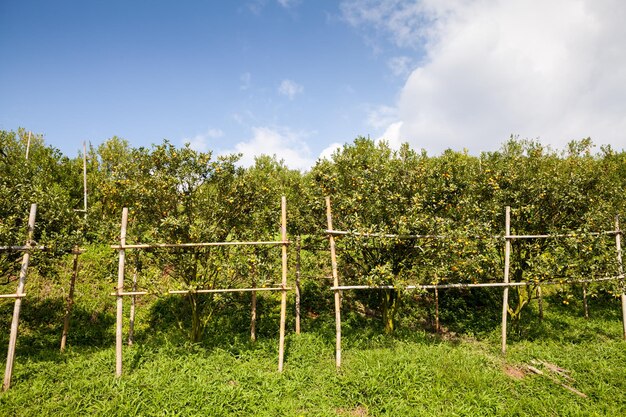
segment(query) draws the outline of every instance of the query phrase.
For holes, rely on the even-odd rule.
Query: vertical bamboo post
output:
[[[27,144],[25,158],[27,161],[29,158],[29,151],[30,147],[31,139],[32,132],[30,131],[29,130],[28,135]]]
[[[626,295],[624,292],[624,283],[623,281],[624,275],[622,259],[621,242],[621,233],[619,222],[619,215],[616,215],[615,220],[615,229],[616,253],[618,266],[618,270],[619,274],[622,279],[622,292],[621,297],[622,307],[623,329],[623,336],[626,341]]]
[[[505,248],[504,271],[504,283],[509,283],[510,253],[511,249],[510,230],[510,206],[506,206],[505,235]],[[502,355],[506,354],[507,323],[508,305],[509,287],[505,285],[503,292],[502,322],[501,337],[502,341],[501,348]]]
[[[124,207],[123,210],[120,237],[120,245],[122,246],[119,250],[118,281],[116,290],[117,294],[116,336],[116,377],[120,377],[122,374],[122,352],[123,338],[122,334],[123,316],[123,296],[119,294],[123,293],[124,281],[125,255],[125,250],[123,247],[126,244],[126,233],[128,217],[128,208]]]
[[[283,368],[284,358],[285,332],[286,317],[287,285],[287,242],[286,207],[286,196],[281,196],[281,238],[283,242],[282,247],[282,280],[281,303],[280,328],[279,355],[278,371],[282,372]]]
[[[587,283],[583,283],[583,297],[584,315],[585,319],[589,319],[588,299],[587,287]]]
[[[340,292],[337,288],[339,284],[337,268],[336,252],[334,236],[329,233],[329,240],[331,256],[331,262],[334,290],[335,309],[336,327],[336,366],[338,369],[341,365],[341,296]],[[331,205],[330,197],[326,196],[327,220],[328,231],[333,231]]]
[[[440,333],[439,309],[439,297],[438,288],[434,288],[435,304],[435,327],[436,333]]]
[[[251,311],[250,334],[250,338],[252,342],[256,342],[256,331],[257,309],[257,295],[256,291],[251,291]],[[256,251],[253,260],[251,268],[252,282],[252,287],[256,289],[257,283],[257,269],[256,264],[257,260]]]
[[[539,284],[537,287],[538,306],[539,314],[539,319],[543,321],[544,316],[543,299],[542,292],[542,288]]]
[[[23,256],[18,285],[16,293],[17,296],[15,300],[13,317],[11,325],[10,335],[3,386],[3,391],[9,390],[12,376],[15,353],[19,320],[23,294],[27,276],[27,271],[30,258],[30,250],[25,250]],[[32,204],[30,208],[27,239],[25,246],[30,246],[32,242],[33,238],[35,223],[36,212],[37,208],[36,204]]]
[[[136,310],[136,296],[134,293],[131,297],[131,299],[129,323],[128,346],[132,346],[134,342],[134,329]],[[138,254],[135,260],[135,269],[133,275],[132,292],[137,292],[137,282],[139,265]]]
[[[83,145],[83,176],[84,198],[84,219],[88,218],[87,217],[87,164],[86,147],[86,143],[84,140]]]
[[[64,320],[64,324],[61,341],[60,347],[60,351],[64,352],[66,345],[67,337],[69,329],[71,311],[72,311],[74,300],[74,296],[75,284],[77,276],[78,270],[78,263],[79,251],[76,247],[73,260],[72,274],[70,280],[69,292],[68,294],[65,315]]]
[[[300,334],[301,330],[300,326],[301,306],[301,290],[300,285],[301,263],[301,238],[299,235],[296,240],[296,265],[295,288],[295,309],[296,317],[295,330],[296,334]]]

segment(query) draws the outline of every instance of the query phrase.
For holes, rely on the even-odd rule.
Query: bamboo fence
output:
[[[506,207],[505,228],[505,235],[483,236],[474,236],[475,239],[504,239],[504,266],[502,282],[472,283],[437,284],[409,285],[400,287],[392,285],[339,285],[335,236],[349,236],[405,240],[432,239],[447,239],[447,235],[404,235],[380,233],[366,233],[351,231],[334,230],[332,224],[331,198],[326,196],[327,222],[328,226],[326,232],[329,240],[333,285],[331,289],[335,295],[336,343],[336,366],[341,367],[341,290],[383,290],[387,289],[420,290],[434,290],[436,301],[436,329],[439,330],[438,313],[438,289],[464,288],[468,289],[477,288],[503,287],[503,294],[501,335],[501,354],[506,354],[507,338],[508,298],[509,288],[539,284],[545,285],[583,284],[584,294],[585,316],[589,316],[586,301],[586,285],[590,283],[625,279],[622,262],[621,245],[621,238],[622,232],[619,226],[619,216],[615,217],[615,230],[598,232],[584,233],[588,236],[615,235],[615,239],[618,274],[613,276],[574,280],[559,280],[536,282],[510,282],[510,267],[511,245],[515,240],[532,239],[555,239],[581,236],[581,233],[542,234],[528,235],[511,235],[510,205]],[[626,295],[622,289],[621,299],[623,330],[623,336],[626,341]],[[541,285],[537,287],[540,295]]]
[[[279,332],[278,372],[282,372],[284,367],[287,291],[292,290],[287,285],[287,247],[290,243],[287,237],[286,197],[282,196],[281,201],[281,224],[280,229],[281,239],[277,241],[238,241],[189,243],[126,244],[126,238],[128,219],[128,208],[123,208],[119,245],[109,246],[119,252],[118,279],[116,290],[110,294],[116,296],[116,376],[120,377],[122,373],[122,350],[123,341],[122,337],[123,317],[123,297],[128,296],[134,297],[151,294],[147,291],[136,291],[136,275],[133,281],[133,291],[124,291],[126,255],[126,250],[133,249],[141,250],[148,249],[189,248],[224,246],[255,246],[268,245],[281,247],[281,287],[222,288],[177,290],[168,290],[166,294],[186,294],[193,293],[200,294],[242,292],[252,292],[252,311],[251,338],[255,340],[256,293],[260,291],[281,291],[281,302]],[[130,307],[134,315],[134,302]],[[134,316],[131,314],[131,321],[134,326]],[[127,343],[132,344],[132,334]]]

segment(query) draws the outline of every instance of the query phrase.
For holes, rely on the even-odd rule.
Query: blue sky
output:
[[[246,164],[258,153],[274,153],[296,169],[309,167],[320,155],[360,135],[387,139],[395,146],[404,141],[435,154],[448,147],[476,152],[495,149],[513,133],[561,148],[569,140],[591,136],[595,143],[624,148],[626,127],[626,30],[626,7],[620,1],[558,0],[540,2],[530,9],[524,1],[384,0],[116,1],[1,1],[0,6],[0,130],[15,130],[20,126],[44,135],[46,141],[70,156],[77,155],[84,139],[95,145],[117,134],[136,146],[148,146],[166,138],[178,146],[190,141],[195,148],[219,153],[242,152]]]

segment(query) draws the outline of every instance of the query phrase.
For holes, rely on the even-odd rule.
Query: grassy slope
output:
[[[162,333],[125,350],[125,376],[117,381],[113,376],[114,350],[112,346],[96,348],[84,346],[73,347],[62,356],[50,346],[23,347],[17,359],[12,389],[0,396],[0,412],[4,415],[216,415],[368,416],[433,415],[626,415],[626,366],[626,347],[620,337],[619,306],[614,303],[589,321],[575,316],[570,309],[558,306],[549,309],[542,324],[534,323],[530,336],[511,341],[506,361],[500,355],[496,329],[478,339],[464,338],[443,339],[423,332],[404,333],[392,338],[378,335],[375,328],[346,328],[344,365],[338,373],[333,366],[334,342],[330,325],[320,327],[317,331],[289,338],[285,373],[276,373],[276,339],[265,339],[253,344],[236,340],[218,347],[187,346],[171,342]],[[544,360],[569,370],[575,381],[566,383],[589,396],[583,399],[544,376],[529,374],[519,379],[504,371],[507,365],[522,369],[534,359]]]
[[[270,297],[260,299],[259,341],[255,344],[247,342],[248,315],[241,312],[248,301],[244,297],[214,318],[212,329],[202,346],[190,346],[162,312],[181,307],[172,297],[150,304],[149,298],[142,299],[138,318],[137,343],[124,351],[124,377],[114,378],[114,298],[107,295],[114,284],[87,275],[79,283],[66,354],[58,353],[64,306],[64,291],[70,270],[65,271],[55,285],[36,275],[31,277],[21,318],[12,390],[0,394],[0,415],[46,416],[95,415],[197,415],[201,416],[248,415],[328,416],[531,415],[626,415],[626,344],[621,338],[620,304],[615,299],[592,300],[590,321],[582,318],[580,301],[564,305],[557,297],[547,298],[545,319],[539,323],[534,303],[526,313],[518,336],[511,331],[507,360],[500,355],[498,307],[490,310],[471,308],[459,302],[452,292],[449,298],[442,297],[444,324],[462,335],[449,332],[443,337],[407,328],[418,319],[407,316],[395,337],[383,336],[378,321],[344,310],[344,361],[340,372],[334,367],[334,328],[332,306],[321,303],[316,308],[320,314],[303,322],[304,334],[288,336],[285,373],[277,374],[277,300]],[[569,370],[574,381],[559,380],[586,394],[588,398],[577,396],[545,375],[514,376],[515,370],[524,370],[534,360],[543,360]],[[0,347],[6,349],[12,306],[10,299],[0,302]],[[494,293],[490,303],[497,303],[500,293]],[[324,293],[316,295],[324,301]]]

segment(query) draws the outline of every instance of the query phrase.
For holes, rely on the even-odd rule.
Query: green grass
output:
[[[540,324],[529,319],[534,332],[512,338],[506,360],[500,356],[497,330],[479,339],[463,336],[439,337],[423,331],[402,331],[393,338],[377,334],[374,327],[348,328],[342,368],[337,372],[334,365],[334,340],[329,328],[288,338],[285,372],[277,373],[277,342],[273,337],[252,344],[237,336],[219,346],[206,347],[181,343],[161,334],[144,338],[144,342],[124,350],[124,377],[114,378],[114,350],[112,346],[96,348],[80,345],[60,354],[50,347],[33,356],[32,349],[18,349],[18,356],[11,390],[0,395],[0,414],[21,416],[97,415],[264,416],[414,416],[446,415],[455,416],[542,415],[624,415],[626,411],[626,344],[621,340],[618,304],[613,303],[587,321],[573,313],[572,309],[555,305],[546,312],[546,319]],[[523,369],[534,360],[542,360],[567,369],[574,380],[558,379],[589,396],[584,398],[574,394],[545,375],[527,374],[521,378],[508,375],[506,367]]]
[[[539,322],[534,302],[524,314],[521,322],[510,330],[507,358],[500,354],[499,308],[471,308],[478,300],[442,296],[442,318],[446,331],[441,337],[423,329],[428,327],[423,304],[401,317],[396,335],[384,336],[379,321],[344,308],[343,367],[335,370],[333,312],[326,307],[304,321],[302,335],[288,334],[284,373],[277,373],[277,301],[271,294],[260,300],[259,340],[252,344],[247,337],[246,297],[235,298],[216,315],[202,345],[186,344],[184,335],[167,312],[182,306],[174,298],[143,299],[138,309],[137,344],[124,349],[124,377],[114,377],[114,299],[106,295],[107,284],[89,280],[80,285],[66,353],[58,353],[64,305],[61,286],[48,288],[34,276],[22,312],[16,359],[11,390],[0,394],[0,415],[13,416],[175,416],[431,416],[587,416],[626,416],[626,344],[623,340],[619,300],[603,297],[591,301],[591,319],[584,320],[579,300],[565,306],[556,295],[545,297],[545,319]],[[9,300],[0,304],[0,345],[6,349],[12,305]],[[543,361],[566,369],[573,380],[554,374],[536,361]],[[528,364],[541,369],[545,375],[528,373]],[[587,395],[586,399],[565,388],[563,383]]]

